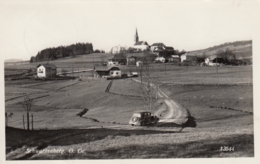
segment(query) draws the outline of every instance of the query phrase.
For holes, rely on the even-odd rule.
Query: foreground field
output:
[[[114,80],[109,92],[105,92],[110,81],[105,79],[83,79],[83,81],[73,80],[51,81],[40,81],[27,79],[14,81],[5,80],[5,112],[14,114],[8,121],[10,128],[6,128],[6,147],[8,160],[17,159],[83,159],[88,158],[93,159],[108,158],[159,158],[202,157],[254,157],[253,100],[252,67],[222,67],[216,77],[214,68],[196,67],[185,67],[169,66],[166,73],[159,70],[154,72],[158,80],[161,90],[170,98],[187,108],[195,123],[193,127],[131,127],[128,122],[133,112],[137,110],[145,109],[138,83],[130,79]],[[22,120],[25,112],[20,103],[25,95],[29,95],[33,100],[32,113],[34,117],[34,131],[24,131]],[[39,153],[39,150],[47,152],[54,149],[61,149],[66,151],[62,154],[56,153]],[[82,118],[75,115],[86,108],[90,110]],[[234,147],[234,151],[221,151],[222,146]],[[82,149],[85,153],[68,153],[69,149],[77,150]],[[28,149],[36,148],[38,152],[26,153]],[[18,140],[14,140],[14,136],[20,136]],[[163,105],[157,107],[162,109]],[[218,82],[213,80],[218,78]]]
[[[28,136],[37,136],[37,138],[33,138],[33,142],[21,143],[26,145],[7,154],[7,159],[89,159],[106,159],[155,158],[184,158],[213,157],[252,157],[254,153],[253,150],[253,135],[251,131],[246,128],[241,127],[239,131],[234,129],[225,129],[226,131],[201,131],[193,132],[195,131],[187,129],[181,133],[176,130],[172,129],[169,131],[143,129],[128,130],[116,129],[100,129],[78,130],[43,131],[39,131],[29,132],[34,134],[29,135],[29,133],[19,132],[19,139],[32,139]],[[235,151],[221,151],[221,147],[225,146],[235,147]],[[7,129],[7,135],[13,135],[18,133],[18,130],[14,129]],[[10,144],[14,144],[18,141],[9,140]],[[55,153],[49,153],[55,150],[59,150]]]

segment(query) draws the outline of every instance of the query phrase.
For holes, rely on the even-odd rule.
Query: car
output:
[[[158,123],[159,119],[158,117],[152,114],[150,113],[152,112],[144,111],[136,111],[138,112],[134,112],[129,122],[129,124],[133,126],[138,125],[142,126],[149,125],[156,125]]]

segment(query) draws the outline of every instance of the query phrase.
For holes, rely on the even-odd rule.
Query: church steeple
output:
[[[137,28],[136,28],[135,41],[135,43],[139,41],[139,36],[138,35]]]

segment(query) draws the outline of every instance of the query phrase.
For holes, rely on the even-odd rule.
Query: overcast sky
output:
[[[13,1],[11,2],[0,0],[0,13],[1,25],[0,29],[1,45],[1,53],[4,59],[19,58],[17,59],[29,60],[31,56],[35,56],[39,50],[49,47],[54,47],[62,45],[69,45],[78,42],[91,42],[95,49],[101,49],[108,51],[114,46],[118,45],[127,46],[132,46],[134,42],[135,29],[138,28],[139,40],[143,41],[147,41],[150,45],[156,42],[161,42],[176,49],[190,51],[209,47],[227,42],[242,40],[251,40],[258,24],[259,28],[259,0],[245,1],[219,1],[207,0],[187,1],[182,2],[178,1],[126,1],[122,2],[118,1],[59,1]]]

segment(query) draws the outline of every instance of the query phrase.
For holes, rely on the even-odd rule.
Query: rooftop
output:
[[[155,43],[150,46],[153,46],[166,47],[163,43]]]
[[[135,45],[147,45],[149,44],[145,41],[139,41],[134,44]]]
[[[114,55],[111,59],[126,59],[126,56],[122,54],[118,54]]]
[[[56,66],[54,64],[50,64],[48,63],[46,64],[39,64],[37,67],[37,68],[41,66],[44,66],[46,68],[56,69]]]
[[[98,71],[108,71],[112,69],[120,70],[119,67],[115,66],[110,67],[108,66],[95,66],[95,70]]]

